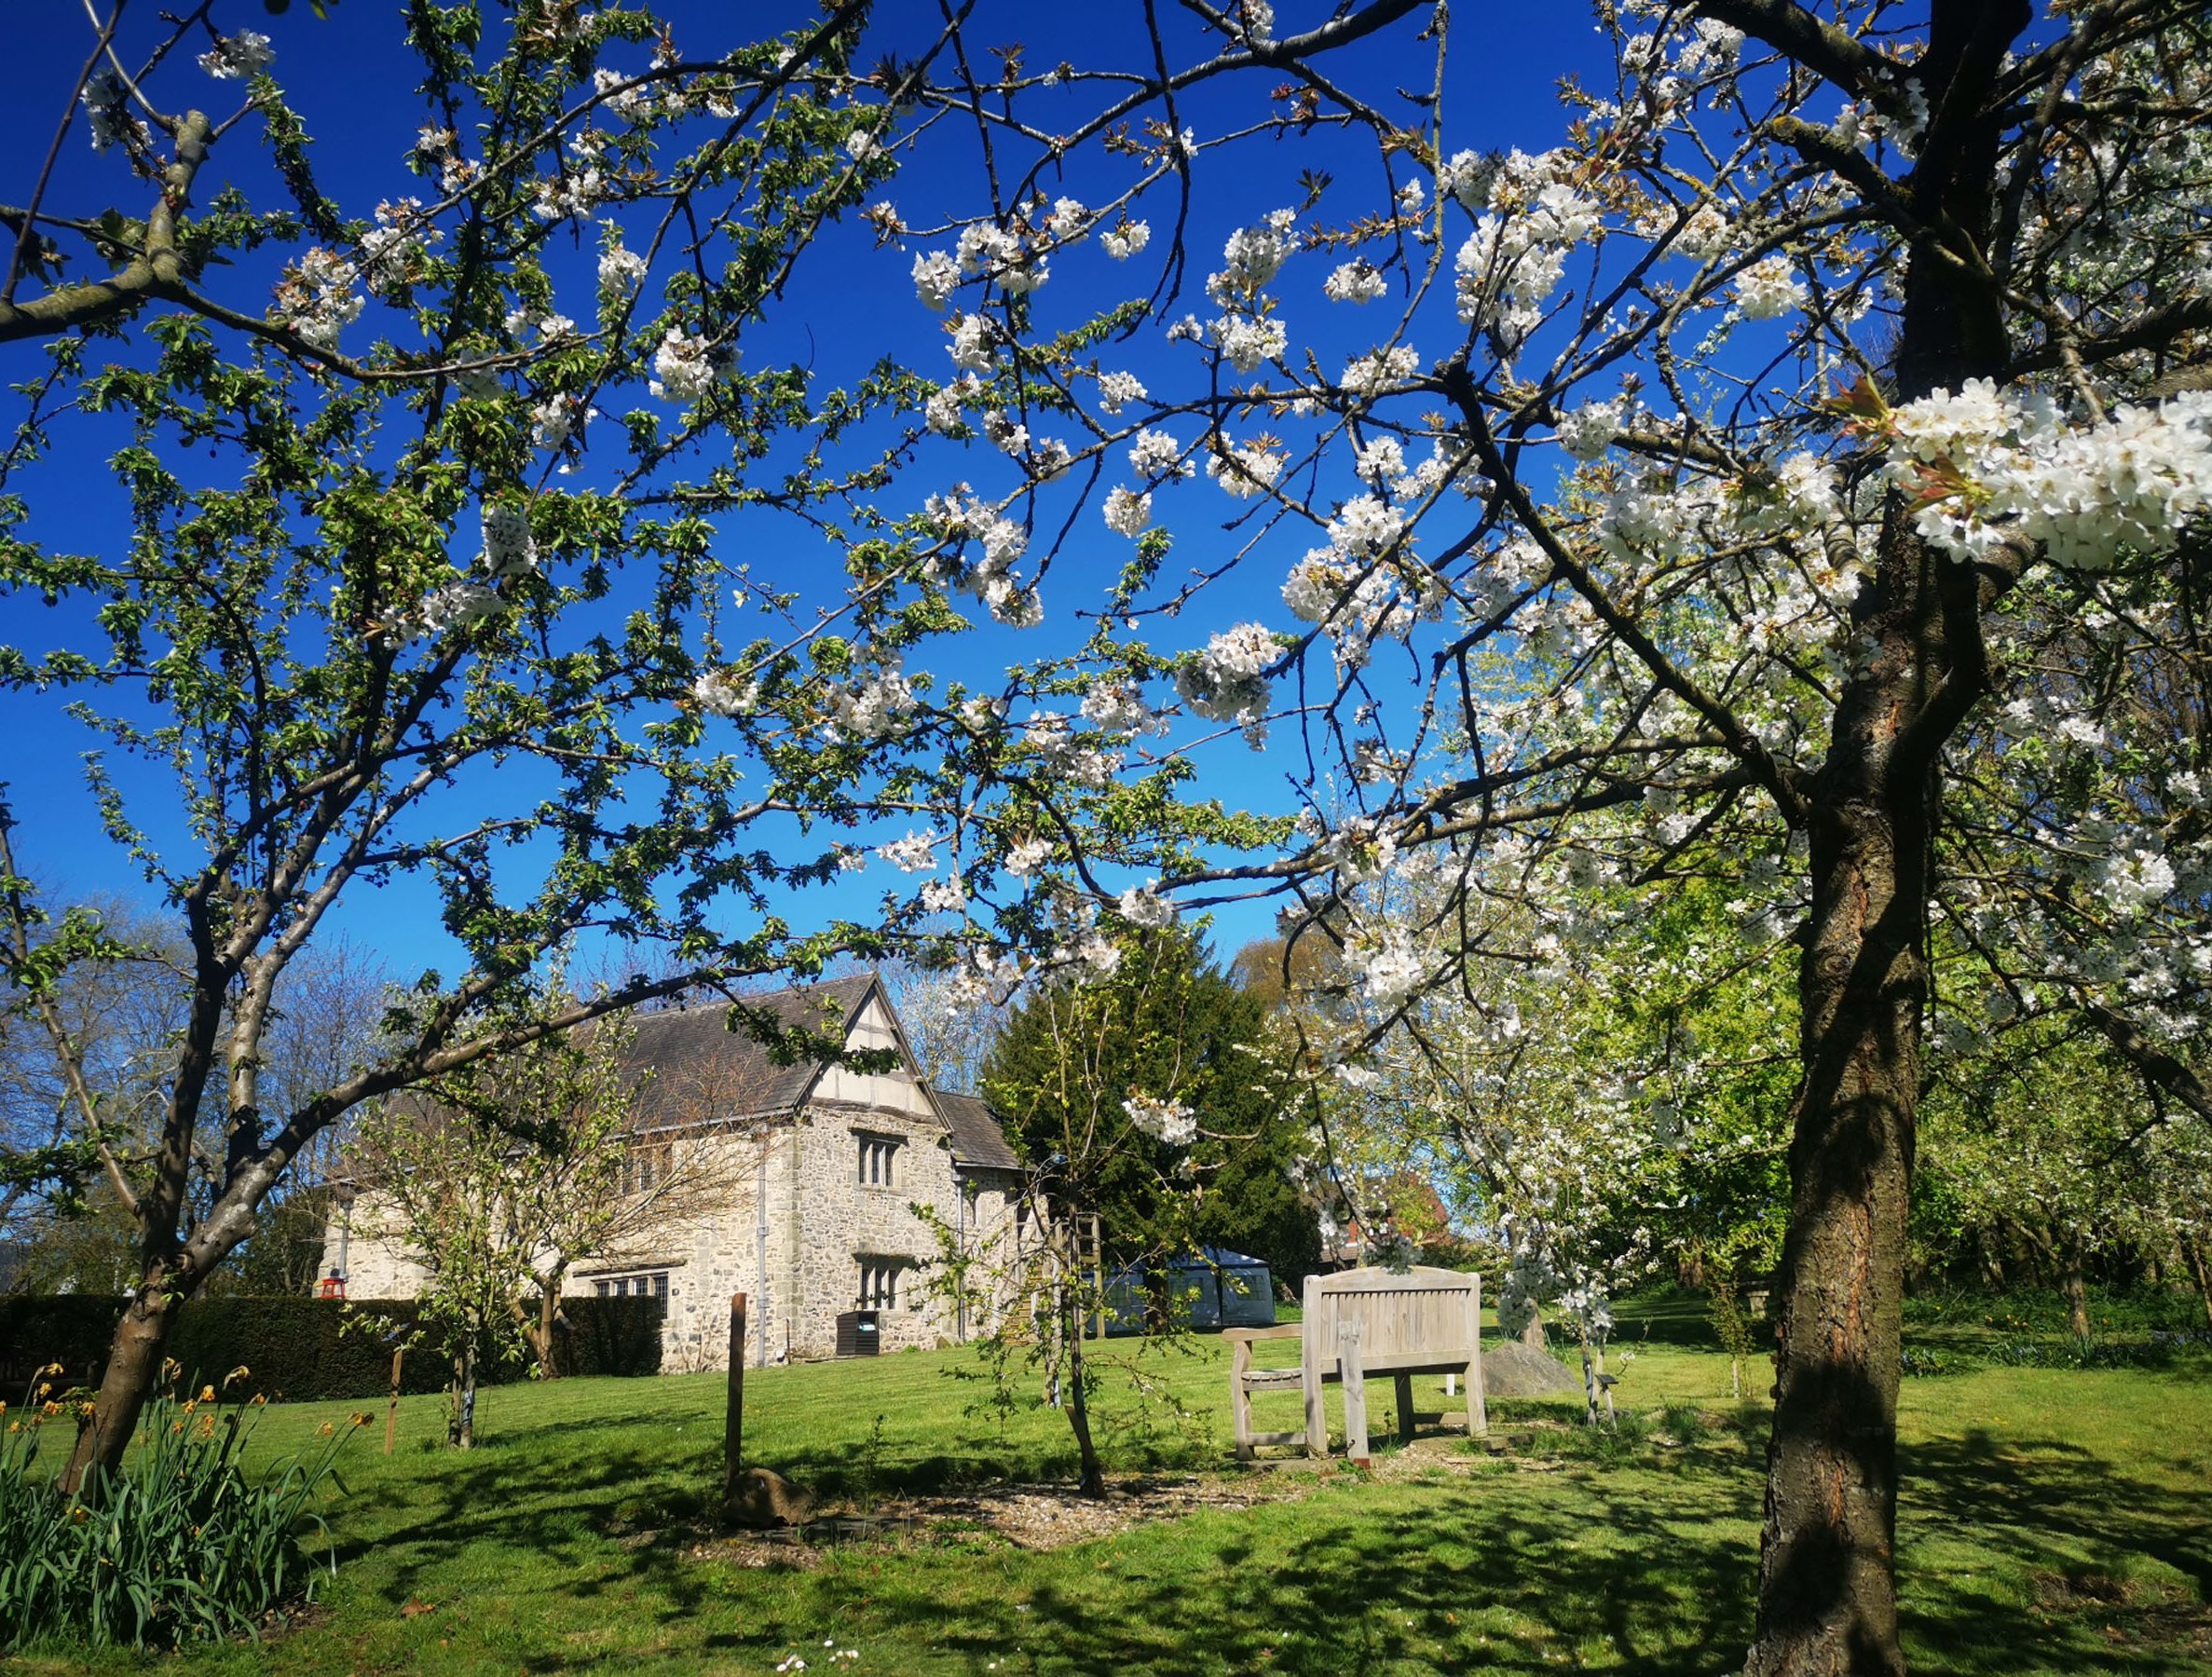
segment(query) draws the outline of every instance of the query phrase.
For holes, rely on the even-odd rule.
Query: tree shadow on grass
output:
[[[528,1561],[515,1589],[596,1602],[706,1658],[774,1659],[822,1637],[938,1649],[952,1670],[1080,1673],[1535,1671],[1584,1668],[1672,1675],[1730,1669],[1750,1639],[1760,1484],[1749,1417],[1701,1444],[1612,1470],[1484,1466],[1440,1483],[1326,1479],[1300,1501],[1203,1512],[1039,1555],[980,1534],[848,1552],[814,1572],[744,1573],[693,1548],[720,1464],[711,1444],[676,1454],[595,1447],[553,1482],[541,1450],[487,1451],[444,1459],[435,1479],[389,1487],[375,1589],[396,1608],[412,1598],[451,1599],[459,1567]],[[1907,1645],[1917,1670],[1978,1677],[2031,1670],[2140,1673],[2212,1670],[2212,1536],[2199,1498],[2127,1477],[2076,1446],[1971,1432],[1906,1448],[1902,1548]],[[952,1453],[857,1463],[855,1450],[824,1451],[776,1464],[816,1485],[872,1473],[885,1490],[969,1482],[987,1464]],[[533,1670],[604,1668],[624,1655],[584,1647],[535,1649]]]
[[[1910,1443],[1900,1450],[1906,1482],[1901,1537],[1908,1638],[1934,1653],[1942,1670],[1965,1673],[2010,1673],[2034,1667],[2064,1671],[2180,1672],[2212,1670],[2212,1483],[2187,1488],[2188,1470],[2204,1479],[2205,1464],[2179,1458],[2184,1489],[2114,1471],[2114,1464],[2067,1440],[1998,1436],[1973,1427],[1962,1435]],[[1913,1566],[1915,1547],[1931,1549],[1947,1538],[1977,1543],[2028,1573],[2032,1595],[2023,1602],[2015,1580],[1991,1579],[1980,1571],[1944,1577]]]

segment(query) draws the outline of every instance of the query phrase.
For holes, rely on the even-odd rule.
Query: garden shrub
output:
[[[113,1474],[95,1467],[75,1494],[64,1493],[38,1454],[48,1431],[65,1453],[86,1404],[57,1400],[49,1384],[36,1385],[27,1412],[11,1413],[0,1440],[0,1651],[46,1643],[158,1649],[258,1631],[283,1606],[310,1600],[318,1580],[334,1565],[327,1526],[313,1507],[326,1482],[334,1481],[335,1451],[366,1416],[345,1427],[325,1426],[326,1442],[309,1457],[290,1456],[251,1475],[239,1459],[261,1400],[225,1402],[211,1384],[190,1398],[178,1396],[173,1385],[148,1401],[138,1436]],[[324,1556],[310,1553],[310,1532]]]
[[[249,1370],[254,1386],[274,1400],[354,1399],[383,1396],[389,1391],[393,1329],[410,1336],[418,1322],[417,1307],[410,1301],[371,1301],[347,1304],[297,1297],[260,1298],[232,1296],[189,1300],[179,1311],[169,1351],[190,1378],[205,1379],[241,1366]],[[0,1298],[0,1355],[22,1365],[60,1361],[70,1382],[96,1383],[125,1300],[109,1295]],[[635,1375],[660,1371],[662,1302],[649,1298],[571,1297],[562,1302],[570,1330],[559,1338],[564,1374]],[[450,1371],[436,1354],[416,1348],[403,1361],[403,1392],[416,1394],[444,1390]],[[527,1367],[519,1359],[486,1363],[486,1372],[500,1380],[525,1378]]]

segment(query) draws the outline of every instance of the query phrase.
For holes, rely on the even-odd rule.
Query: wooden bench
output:
[[[1477,1275],[1416,1266],[1401,1273],[1372,1267],[1306,1278],[1303,1323],[1259,1329],[1229,1329],[1222,1336],[1232,1343],[1231,1388],[1237,1457],[1249,1461],[1259,1444],[1303,1443],[1309,1457],[1325,1455],[1328,1442],[1321,1390],[1331,1380],[1344,1385],[1347,1452],[1363,1465],[1371,1459],[1365,1393],[1367,1376],[1386,1373],[1394,1379],[1400,1436],[1410,1441],[1413,1426],[1412,1377],[1425,1373],[1452,1373],[1464,1379],[1469,1437],[1486,1436],[1488,1430],[1480,1347],[1480,1278]],[[1300,1389],[1304,1404],[1304,1425],[1299,1429],[1256,1432],[1252,1426],[1250,1400],[1254,1392]],[[1296,1337],[1301,1343],[1300,1363],[1295,1368],[1254,1369],[1253,1343]]]

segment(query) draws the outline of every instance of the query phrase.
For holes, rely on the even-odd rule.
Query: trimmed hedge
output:
[[[203,1298],[187,1301],[180,1310],[169,1351],[194,1381],[216,1381],[239,1365],[251,1370],[247,1387],[281,1401],[376,1398],[389,1392],[392,1347],[385,1334],[415,1328],[418,1310],[410,1301],[367,1301],[348,1304],[290,1296]],[[0,1296],[0,1365],[11,1372],[59,1360],[64,1364],[68,1380],[96,1382],[126,1301],[115,1295]],[[559,1361],[564,1374],[636,1375],[659,1372],[663,1302],[650,1298],[566,1297],[561,1308],[570,1329],[559,1339]],[[405,1359],[403,1389],[410,1394],[444,1390],[450,1369],[432,1350],[418,1346]],[[480,1372],[485,1384],[526,1378],[527,1360],[517,1346],[512,1357],[488,1358]],[[376,1317],[389,1327],[341,1329],[348,1317]]]

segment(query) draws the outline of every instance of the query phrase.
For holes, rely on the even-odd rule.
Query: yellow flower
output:
[[[335,1426],[330,1423],[324,1422],[319,1429],[321,1436],[329,1437],[335,1433]]]
[[[231,1370],[225,1377],[223,1384],[225,1387],[237,1381],[249,1376],[251,1371],[247,1365],[239,1365]]]
[[[77,1523],[82,1523],[89,1519],[89,1509],[80,1504],[72,1510],[72,1520]]]
[[[216,1397],[215,1388],[211,1384],[203,1386],[198,1398],[198,1401],[204,1403],[215,1401]]]

